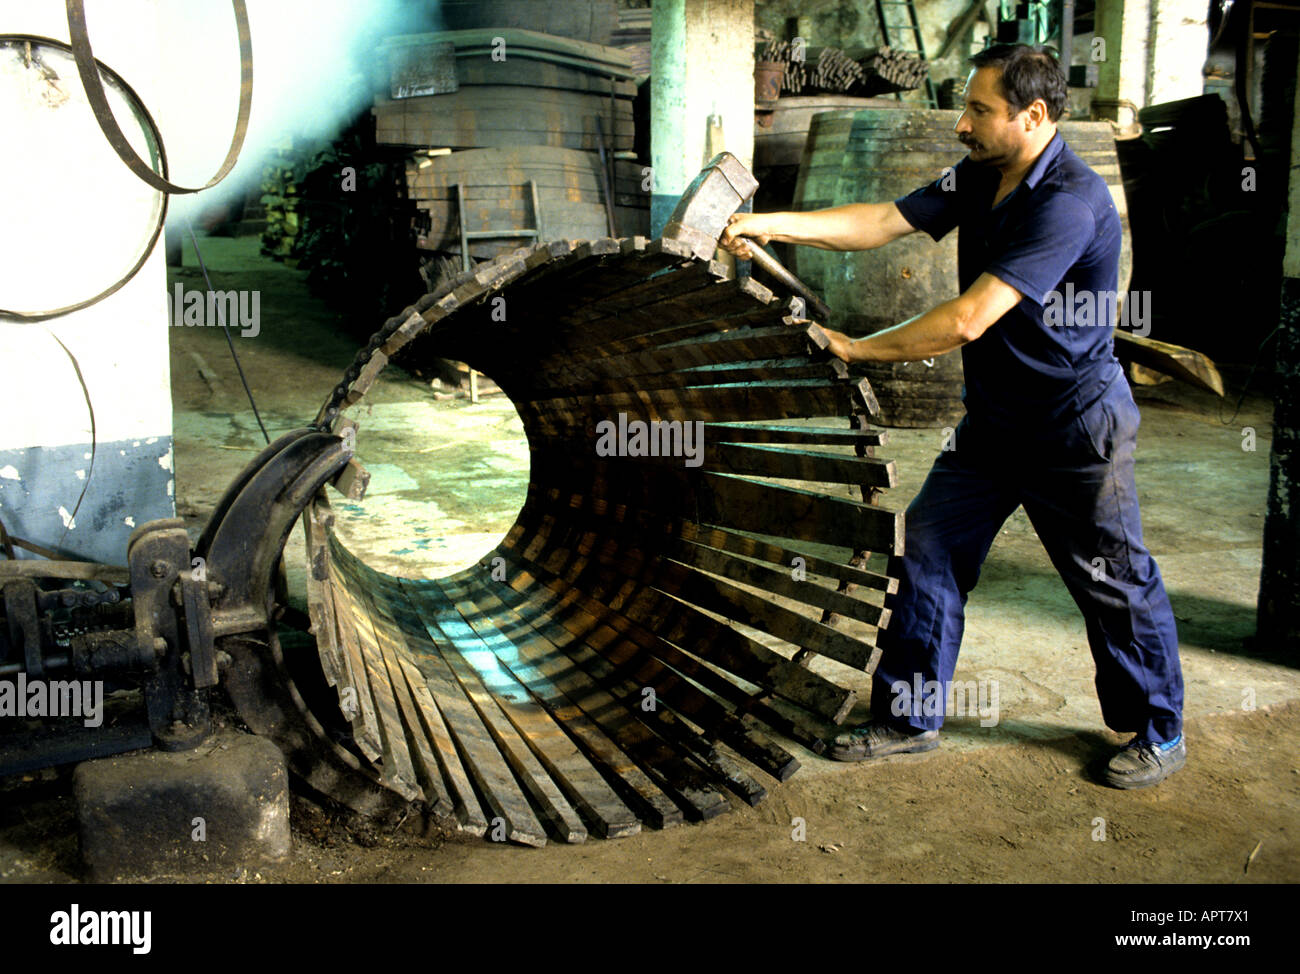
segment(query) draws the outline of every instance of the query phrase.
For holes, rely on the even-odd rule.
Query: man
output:
[[[832,352],[847,362],[919,360],[962,348],[967,412],[906,513],[905,555],[891,558],[889,572],[900,580],[889,627],[881,634],[882,661],[872,679],[871,722],[837,738],[829,755],[844,761],[935,749],[944,715],[906,691],[917,684],[950,688],[963,631],[965,603],[993,540],[1008,516],[1021,504],[1085,619],[1103,718],[1111,729],[1136,736],[1110,760],[1105,779],[1121,789],[1154,785],[1184,765],[1186,752],[1181,725],[1183,688],[1175,623],[1157,565],[1143,545],[1134,475],[1134,452],[1139,413],[1113,349],[1113,327],[1076,327],[1067,305],[1063,323],[1043,313],[1072,285],[1074,295],[1115,295],[1121,235],[1119,220],[1106,184],[1063,141],[1055,125],[1067,102],[1067,82],[1050,52],[1021,45],[998,45],[973,58],[964,108],[954,130],[969,153],[945,178],[891,203],[854,204],[810,212],[736,215],[720,244],[741,258],[749,256],[747,237],[761,245],[771,240],[843,251],[875,248],[920,229],[937,240],[958,226],[960,295],[894,327],[856,340],[830,331]]]

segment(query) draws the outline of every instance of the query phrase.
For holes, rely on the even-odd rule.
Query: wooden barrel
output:
[[[797,167],[801,163],[813,120],[820,114],[830,112],[840,113],[871,108],[878,109],[904,107],[905,103],[883,98],[871,98],[830,94],[826,95],[783,97],[776,101],[771,111],[759,113],[761,117],[756,118],[754,133],[754,165],[756,170],[771,167],[788,166]]]
[[[836,205],[836,194],[849,134],[857,110],[822,112],[812,118],[794,192],[793,210],[803,212]],[[833,271],[849,258],[846,254],[805,246],[790,248],[790,267],[795,274],[818,294],[825,297],[828,280]]]
[[[532,228],[540,222],[541,240],[598,238],[609,234],[598,154],[554,147],[533,146],[468,150],[434,157],[415,156],[407,168],[407,195],[424,214],[417,245],[426,250],[460,253],[456,184],[464,188],[468,231]],[[647,235],[649,231],[649,193],[644,188],[643,167],[638,163],[618,159],[614,189],[615,217],[619,236]],[[471,240],[469,253],[479,260],[506,254],[529,242],[522,237]],[[534,205],[526,183],[531,180],[536,185],[538,214],[534,212]]]
[[[891,201],[937,178],[967,154],[953,133],[959,111],[865,111],[835,113],[819,124],[816,142],[811,133],[798,195],[802,210],[861,201]],[[841,255],[800,247],[796,272],[823,295],[832,309],[831,326],[854,336],[870,334],[911,318],[958,294],[957,233],[950,234],[938,245],[919,232],[875,250]],[[941,427],[955,424],[965,412],[961,402],[963,376],[959,351],[928,360],[908,363],[877,363],[854,368],[870,380],[882,407],[882,425],[906,427]],[[1117,290],[1125,292],[1131,275],[1132,250],[1124,192],[1112,133],[1108,122],[1062,122],[1060,134],[1081,159],[1106,180],[1120,216],[1123,232]],[[843,155],[837,179],[831,155],[843,139]],[[823,140],[826,148],[818,156],[818,144]]]
[[[377,95],[372,110],[376,120],[376,141],[380,144],[415,148],[442,147],[457,149],[535,145],[598,151],[602,141],[596,118],[603,120],[605,145],[621,152],[633,148],[634,122],[631,96],[611,98],[599,92],[512,85],[474,85],[451,93],[396,99]]]
[[[833,312],[831,326],[855,337],[878,332],[923,312],[957,295],[957,233],[949,234],[937,245],[927,236],[917,232],[876,250],[832,255],[826,263],[824,295]],[[967,153],[953,133],[959,112],[929,110],[866,110],[851,113],[840,173],[828,204],[891,201],[939,177],[946,166],[955,166]],[[961,399],[963,373],[959,351],[921,361],[854,366],[854,371],[868,378],[881,406],[880,424],[901,427],[939,427],[955,425],[965,411]]]
[[[608,46],[618,25],[617,4],[612,0],[566,0],[562,4],[549,0],[442,0],[437,6],[445,30],[459,30],[485,28],[510,28],[525,29]]]
[[[830,112],[846,112],[866,108],[903,107],[903,103],[883,98],[854,97],[836,94],[784,97],[776,101],[771,110],[756,112],[754,131],[754,173],[760,184],[754,196],[755,213],[799,209],[796,192],[801,165],[808,143],[813,119],[820,114]],[[778,243],[774,247],[783,262],[790,264],[794,259],[794,247]]]

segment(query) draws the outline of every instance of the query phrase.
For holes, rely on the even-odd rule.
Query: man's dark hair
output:
[[[1000,44],[991,46],[971,57],[969,62],[977,68],[996,67],[1001,69],[999,85],[1002,96],[1009,102],[1013,116],[1023,110],[1040,97],[1045,103],[1050,121],[1057,121],[1065,109],[1068,99],[1067,81],[1054,52],[1047,48],[1018,44]]]

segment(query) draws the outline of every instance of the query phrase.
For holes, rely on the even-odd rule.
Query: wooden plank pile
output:
[[[860,51],[845,51],[836,47],[806,48],[788,41],[771,41],[757,51],[758,60],[786,63],[782,87],[782,95],[825,93],[848,94],[865,97],[919,88],[924,84],[928,71],[927,63],[914,54],[895,50],[888,46]]]
[[[376,96],[372,111],[376,119],[376,138],[379,144],[422,148],[443,147],[458,149],[520,145],[545,145],[599,152],[602,144],[600,128],[603,123],[606,152],[631,150],[633,142],[633,100],[636,94],[630,60],[621,50],[521,29],[480,29],[401,36],[387,39],[382,50],[394,73],[387,91]],[[404,81],[418,71],[422,56],[431,62],[447,58],[447,44],[452,45],[457,90],[401,98],[409,88]],[[431,78],[444,73],[430,69]]]
[[[866,77],[863,83],[864,93],[875,94],[917,89],[924,85],[928,72],[928,64],[915,54],[899,51],[885,46],[865,54],[858,62],[864,70]]]
[[[340,431],[390,356],[418,334],[428,334],[443,354],[484,371],[512,398],[532,449],[528,499],[507,537],[472,569],[433,581],[386,576],[361,563],[334,537],[328,499],[320,494],[307,516],[311,614],[324,673],[338,697],[338,713],[319,722],[349,728],[351,752],[369,778],[478,834],[528,845],[626,835],[720,815],[736,800],[754,804],[800,765],[778,733],[818,753],[857,700],[835,675],[871,671],[877,661],[876,634],[889,620],[882,600],[898,583],[868,567],[869,554],[901,552],[903,514],[878,506],[879,494],[897,481],[894,464],[873,455],[885,434],[869,425],[872,391],[827,353],[821,328],[794,319],[792,306],[752,280],[736,281],[678,241],[635,238],[539,244],[475,267],[386,323],[361,353],[317,418],[320,427]]]

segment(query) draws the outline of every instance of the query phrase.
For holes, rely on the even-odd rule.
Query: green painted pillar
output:
[[[1136,111],[1123,105],[1125,101],[1141,109],[1148,104],[1148,47],[1151,23],[1151,9],[1149,5],[1117,0],[1098,0],[1095,13],[1095,37],[1105,42],[1100,52],[1097,88],[1094,99],[1095,115],[1127,125],[1136,122]]]
[[[752,166],[754,113],[753,54],[754,0],[656,0],[652,8],[651,127],[651,151],[653,175],[651,210],[652,235],[658,235],[682,192],[707,161],[709,115],[721,116],[725,149]]]

